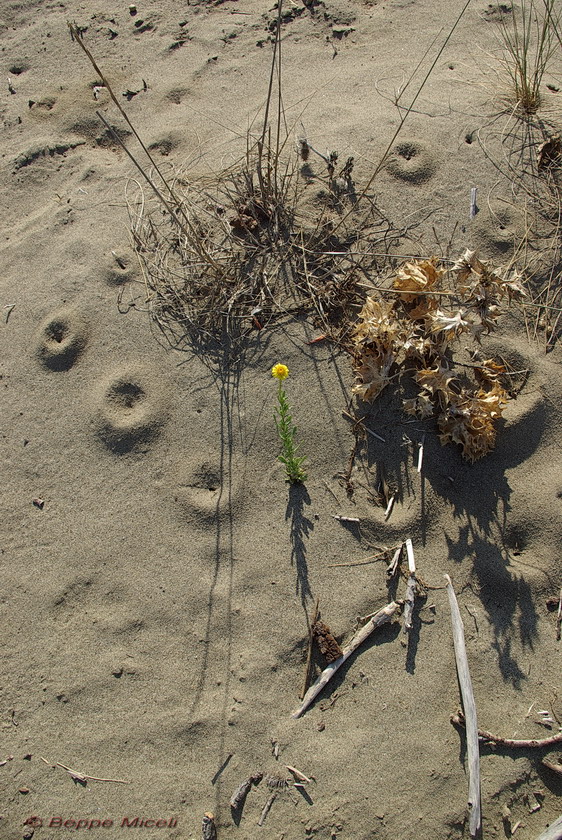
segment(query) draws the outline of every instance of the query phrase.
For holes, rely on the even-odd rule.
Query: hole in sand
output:
[[[418,151],[413,145],[407,144],[401,144],[397,149],[398,154],[403,158],[408,161],[415,157],[418,153]]]
[[[131,382],[119,382],[114,384],[108,393],[108,400],[122,409],[126,410],[131,409],[146,396],[144,391],[138,384]]]
[[[48,335],[51,340],[57,343],[62,343],[67,336],[69,331],[66,323],[59,321],[53,323],[49,326]]]

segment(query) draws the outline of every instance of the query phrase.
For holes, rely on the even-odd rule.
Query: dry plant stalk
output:
[[[263,808],[257,823],[259,827],[262,826],[274,802],[277,797],[277,793],[273,792],[269,797],[266,802]]]
[[[456,277],[457,292],[444,292],[438,287],[445,272],[436,257],[406,262],[395,273],[390,299],[367,297],[352,335],[355,351],[355,372],[358,380],[352,391],[360,400],[371,402],[391,383],[414,370],[414,381],[419,388],[419,397],[403,401],[403,411],[420,419],[436,416],[441,441],[460,444],[463,456],[472,462],[486,455],[494,447],[496,435],[495,424],[511,397],[500,381],[507,368],[490,358],[474,366],[476,379],[474,385],[461,384],[450,364],[450,350],[462,334],[479,344],[483,333],[490,333],[497,323],[500,303],[504,300],[521,300],[525,295],[519,274],[509,272],[499,273],[478,258],[475,252],[467,250],[451,268],[450,273]],[[460,297],[461,307],[453,310],[443,310],[441,301],[444,294]]]
[[[484,741],[508,748],[517,748],[526,749],[535,748],[540,749],[554,746],[562,743],[562,732],[542,739],[514,739],[504,738],[493,734],[485,730],[478,729],[478,737]],[[456,725],[466,726],[466,721],[465,717],[461,712],[451,716],[451,722]]]
[[[463,624],[455,593],[449,576],[445,575],[450,606],[456,664],[457,671],[466,723],[466,734],[468,761],[469,791],[468,796],[469,830],[472,837],[477,837],[481,830],[481,795],[478,732],[476,708],[472,687],[465,644]]]
[[[361,627],[343,649],[342,656],[327,666],[307,692],[299,708],[292,713],[293,719],[301,716],[327,684],[336,672],[359,646],[369,637],[374,630],[390,620],[399,608],[399,603],[391,602],[372,616],[368,623]]]
[[[65,765],[59,762],[53,764],[41,756],[41,760],[48,765],[52,767],[59,767],[65,770],[70,775],[73,780],[85,785],[89,781],[110,782],[122,784],[130,784],[130,781],[125,780],[110,778],[93,777],[93,776],[76,771]]]

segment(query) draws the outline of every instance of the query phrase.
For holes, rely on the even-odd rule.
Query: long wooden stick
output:
[[[561,840],[562,836],[562,815],[554,822],[542,833],[535,840]]]
[[[525,749],[534,748],[544,748],[553,746],[562,742],[562,732],[542,739],[510,739],[501,737],[493,734],[485,730],[478,729],[478,737],[485,741],[509,748],[521,748]],[[451,722],[456,725],[466,726],[464,715],[458,713],[451,716]]]
[[[469,784],[468,800],[469,818],[469,830],[472,837],[477,837],[481,831],[480,771],[478,731],[476,709],[469,669],[464,636],[464,629],[457,600],[449,575],[445,575],[450,606],[453,632],[453,638],[457,672],[466,722],[466,732]]]
[[[307,692],[299,708],[292,713],[293,718],[300,717],[326,685],[335,673],[351,655],[368,637],[376,628],[389,621],[399,607],[398,602],[391,602],[375,614],[366,625],[360,628],[343,650],[343,655],[327,666]]]

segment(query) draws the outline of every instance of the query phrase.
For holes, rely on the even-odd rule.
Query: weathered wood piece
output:
[[[469,783],[468,801],[469,817],[469,830],[472,837],[478,837],[481,832],[481,811],[479,745],[476,707],[472,688],[465,643],[463,623],[455,593],[449,575],[445,575],[450,606],[453,632],[453,639],[457,671],[465,717]]]
[[[328,665],[309,689],[305,695],[299,708],[292,713],[293,718],[300,717],[322,690],[336,672],[359,646],[365,641],[376,628],[389,621],[399,608],[399,603],[391,602],[379,611],[362,627],[356,633],[343,649],[343,653],[341,657]]]

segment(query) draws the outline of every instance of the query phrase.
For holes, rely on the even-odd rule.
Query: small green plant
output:
[[[293,423],[290,411],[290,407],[282,383],[289,375],[289,368],[283,364],[275,364],[272,369],[272,376],[278,380],[278,390],[277,394],[278,402],[275,417],[275,421],[279,437],[282,443],[282,453],[278,456],[278,460],[285,465],[287,480],[293,483],[302,483],[308,478],[304,466],[307,457],[297,455],[297,446],[295,442],[296,427]]]
[[[535,113],[541,104],[541,86],[543,78],[560,43],[560,13],[556,6],[556,0],[521,0],[519,13],[512,6],[510,15],[499,25],[503,51],[502,62],[508,75],[517,109],[527,115]]]

